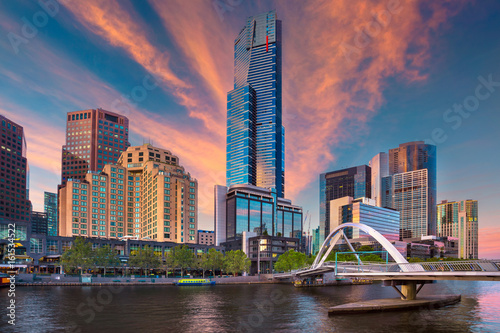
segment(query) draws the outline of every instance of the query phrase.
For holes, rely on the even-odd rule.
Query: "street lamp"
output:
[[[259,282],[260,280],[260,252],[261,240],[259,237],[258,244],[258,262],[257,267],[258,265],[258,272]]]

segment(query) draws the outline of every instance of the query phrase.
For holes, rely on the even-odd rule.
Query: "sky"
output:
[[[422,140],[437,146],[438,168],[438,200],[479,200],[479,256],[485,258],[500,258],[500,171],[500,111],[500,41],[500,2],[493,0],[472,1],[462,0],[425,1],[411,0],[356,1],[352,0],[321,1],[165,0],[132,1],[127,0],[0,1],[0,113],[23,126],[27,141],[30,170],[30,198],[35,210],[43,210],[43,191],[56,192],[61,172],[61,148],[65,141],[65,116],[67,112],[99,107],[125,115],[130,119],[130,143],[134,145],[150,142],[179,156],[180,162],[199,182],[199,229],[213,229],[213,185],[225,183],[226,94],[233,88],[233,42],[249,16],[274,9],[283,23],[283,117],[286,130],[285,173],[285,196],[309,213],[303,230],[315,229],[319,223],[319,173],[368,163],[373,156],[408,141]]]

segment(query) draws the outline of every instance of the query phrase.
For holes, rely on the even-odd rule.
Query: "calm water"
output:
[[[1,332],[159,332],[269,332],[273,331],[292,332],[500,332],[500,282],[454,282],[450,281],[427,285],[421,291],[422,296],[434,293],[445,294],[460,293],[463,297],[460,304],[436,310],[425,309],[405,312],[328,317],[327,308],[331,306],[356,301],[397,296],[392,288],[375,285],[312,288],[295,288],[290,285],[222,285],[210,287],[141,286],[120,288],[113,290],[108,287],[18,287],[16,293],[16,325],[14,330],[6,323],[7,289],[0,290]],[[91,310],[92,298],[96,302]]]

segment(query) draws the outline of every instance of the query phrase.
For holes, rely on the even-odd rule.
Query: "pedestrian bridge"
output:
[[[309,267],[304,268],[286,273],[275,274],[273,278],[282,279],[303,279],[333,272],[337,278],[353,278],[381,280],[387,285],[402,285],[404,299],[413,299],[425,283],[437,280],[460,280],[483,281],[500,281],[500,260],[476,260],[409,263],[390,242],[373,228],[359,223],[345,223],[333,230],[325,240],[320,249],[313,264]],[[378,241],[392,258],[395,262],[387,263],[374,263],[362,262],[360,257],[356,254],[357,262],[337,262],[325,261],[339,240],[343,238],[353,253],[356,253],[343,230],[350,227],[360,229]],[[416,284],[422,285],[416,291]]]
[[[333,230],[325,240],[320,249],[313,264],[309,267],[287,273],[275,274],[274,277],[279,279],[295,277],[300,278],[334,272],[339,278],[348,277],[371,278],[377,280],[389,280],[393,279],[402,280],[477,280],[500,281],[500,261],[479,260],[409,263],[393,245],[387,239],[374,229],[361,223],[344,223]],[[382,264],[378,263],[363,263],[357,254],[357,262],[342,262],[344,263],[325,261],[339,240],[343,238],[353,253],[356,253],[344,232],[344,228],[358,228],[377,240],[392,258],[394,262]]]

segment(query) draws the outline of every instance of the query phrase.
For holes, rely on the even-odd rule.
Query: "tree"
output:
[[[130,256],[129,261],[131,267],[138,267],[142,270],[148,271],[152,269],[160,267],[161,263],[161,259],[159,255],[155,254],[153,248],[149,246],[145,246],[144,248],[140,248],[136,251],[134,255]]]
[[[176,268],[180,268],[181,272],[181,277],[185,276],[184,275],[184,269],[191,267],[193,264],[194,259],[194,255],[192,251],[189,249],[187,245],[182,245],[184,246],[176,246],[173,250],[173,257],[174,265]]]
[[[275,270],[280,271],[289,271],[297,269],[304,267],[307,263],[308,258],[304,253],[298,252],[292,249],[280,255],[275,265]]]
[[[163,266],[166,272],[166,277],[168,278],[168,270],[175,267],[174,257],[172,252],[165,254],[165,262]]]
[[[214,248],[210,248],[208,253],[208,257],[209,267],[212,269],[214,278],[215,278],[215,271],[218,269],[222,269],[224,262],[224,255],[220,252],[214,249]]]
[[[73,243],[70,249],[63,253],[62,258],[62,264],[67,267],[71,269],[76,269],[80,268],[80,273],[83,274],[83,272],[88,270],[92,266],[93,260],[93,253],[92,248],[90,243],[85,241],[82,237],[77,237]]]
[[[103,267],[103,274],[106,275],[106,271],[107,267],[115,267],[120,265],[120,261],[116,253],[109,245],[105,245],[105,246],[97,248],[94,252],[94,261],[96,266]]]
[[[362,252],[370,252],[375,250],[370,246],[366,245],[364,245],[362,246],[357,249],[357,251]]]
[[[242,272],[246,272],[250,269],[251,261],[244,252],[240,250],[236,250],[238,251],[233,251],[227,252],[224,261],[224,267],[226,271],[236,276],[237,273]]]
[[[195,265],[197,269],[201,269],[202,271],[203,278],[204,278],[204,274],[206,270],[209,270],[211,266],[210,265],[208,254],[204,253],[203,254],[196,257],[195,261]]]

